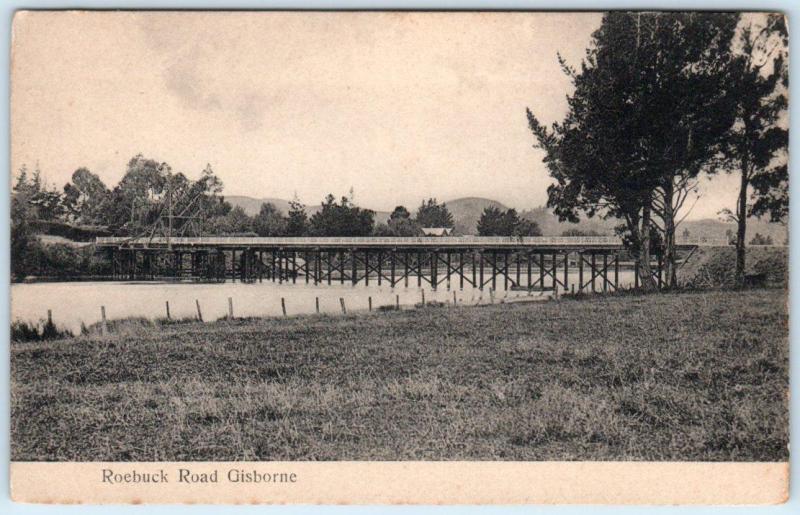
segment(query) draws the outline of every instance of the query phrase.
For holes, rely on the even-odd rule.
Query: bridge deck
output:
[[[572,237],[490,237],[466,236],[464,237],[260,237],[160,237],[135,239],[124,237],[97,237],[96,242],[97,247],[162,249],[167,248],[242,248],[260,249],[283,248],[313,249],[320,248],[342,249],[359,248],[379,248],[408,249],[429,248],[450,249],[489,248],[569,249],[583,249],[614,250],[623,248],[622,240],[616,237],[600,236]],[[710,242],[689,242],[678,244],[684,248],[713,244]]]

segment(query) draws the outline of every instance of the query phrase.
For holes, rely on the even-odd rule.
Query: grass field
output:
[[[62,340],[12,344],[12,460],[457,460],[786,460],[788,455],[788,355],[786,290],[778,290],[602,296],[585,299],[479,307],[435,308],[334,317],[318,316],[189,323],[158,327],[130,323],[110,337],[86,336]]]

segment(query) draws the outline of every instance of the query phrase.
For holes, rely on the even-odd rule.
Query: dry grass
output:
[[[361,314],[342,317],[316,316],[161,325],[138,322],[116,324],[114,335],[102,338],[92,333],[72,339],[12,344],[12,460],[454,460],[786,460],[788,455],[788,359],[786,290],[751,291],[612,296],[550,302]]]

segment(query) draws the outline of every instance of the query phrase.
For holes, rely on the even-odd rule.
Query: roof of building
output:
[[[448,235],[452,232],[452,228],[446,227],[425,227],[421,229],[426,236],[444,236]]]

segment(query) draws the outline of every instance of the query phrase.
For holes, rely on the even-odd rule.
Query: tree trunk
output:
[[[639,253],[638,257],[640,285],[644,290],[655,290],[657,287],[650,264],[650,236],[651,214],[650,206],[646,206],[643,210],[641,228],[637,227],[636,232],[639,234],[633,234],[636,239],[638,235],[639,247]]]
[[[675,215],[672,204],[674,193],[674,187],[671,179],[664,189],[663,208],[664,236],[664,282],[668,288],[673,288],[677,286],[676,262],[675,239]]]
[[[743,159],[742,163],[741,182],[736,211],[737,219],[736,261],[735,274],[735,282],[736,286],[740,287],[744,286],[745,279],[746,251],[745,247],[746,239],[747,203],[747,192],[749,184],[749,160]]]

